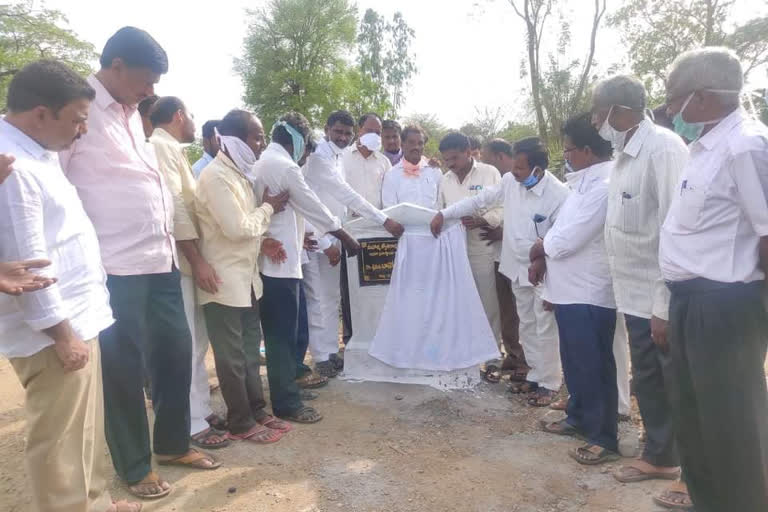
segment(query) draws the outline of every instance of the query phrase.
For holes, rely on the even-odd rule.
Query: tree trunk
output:
[[[716,6],[717,0],[706,0],[706,22],[705,31],[704,46],[710,46],[714,44],[714,17]]]

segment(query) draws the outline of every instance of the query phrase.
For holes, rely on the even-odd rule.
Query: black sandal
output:
[[[484,370],[481,370],[481,377],[487,382],[492,384],[496,384],[500,382],[501,378],[501,370],[498,365],[492,364],[487,364]]]
[[[507,391],[512,394],[525,394],[530,393],[536,391],[539,387],[537,383],[525,380],[521,382],[512,382],[509,387]]]
[[[582,465],[597,465],[609,462],[620,460],[621,456],[617,453],[590,443],[588,443],[580,447],[568,451],[569,456]],[[591,450],[594,448],[599,448],[600,450],[596,452]]]
[[[543,387],[540,387],[528,397],[527,402],[529,406],[536,407],[547,407],[553,403],[556,399],[558,395],[558,392],[547,389]]]
[[[190,440],[191,444],[204,449],[220,449],[229,446],[230,442],[227,438],[226,432],[220,431],[211,427],[191,436]],[[219,438],[221,440],[214,442],[208,442],[215,438]]]
[[[305,406],[297,410],[285,415],[275,415],[284,420],[302,424],[311,424],[316,423],[322,420],[324,417],[313,408]]]

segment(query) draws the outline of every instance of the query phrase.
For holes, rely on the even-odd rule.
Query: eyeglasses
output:
[[[569,148],[563,148],[563,154],[566,155],[571,152],[575,150],[576,150],[580,149],[576,147],[571,147]]]

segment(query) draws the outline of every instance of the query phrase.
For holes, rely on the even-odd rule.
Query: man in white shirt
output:
[[[475,196],[485,189],[499,184],[502,178],[498,170],[492,166],[478,161],[470,155],[470,142],[467,136],[457,132],[447,134],[440,142],[439,149],[448,170],[441,181],[439,192],[440,207],[445,208],[465,198]],[[498,297],[496,292],[494,260],[499,243],[489,244],[481,238],[481,227],[495,227],[501,224],[503,216],[503,208],[495,207],[461,219],[467,231],[467,252],[474,280],[490,325],[497,343],[500,347],[501,331]]]
[[[209,120],[204,123],[202,127],[202,135],[203,155],[193,164],[192,168],[195,178],[199,178],[201,172],[209,163],[213,161],[219,150],[219,146],[215,131],[221,121],[218,120]]]
[[[376,114],[366,114],[361,120],[360,140],[354,154],[346,150],[354,135],[355,121],[347,111],[334,111],[328,118],[325,128],[326,139],[320,142],[317,148],[307,159],[304,175],[307,184],[333,215],[341,219],[353,212],[381,225],[396,238],[402,234],[404,228],[379,210],[380,200],[375,200],[380,186],[379,168],[389,164],[384,156],[375,152],[380,148],[381,122]],[[325,252],[314,251],[309,253],[304,280],[309,321],[309,349],[315,364],[315,371],[325,377],[335,377],[340,363],[335,361],[338,350],[338,314],[341,297],[340,290],[340,266],[333,263]],[[333,257],[340,249],[340,243],[329,238],[327,244]],[[345,179],[345,175],[356,183],[358,190],[366,191],[365,196],[350,185]],[[350,169],[342,167],[343,162],[349,163]],[[374,162],[372,166],[367,165],[368,158]]]
[[[546,261],[544,298],[553,305],[558,325],[562,366],[570,396],[566,419],[543,425],[545,431],[562,435],[577,435],[585,438],[586,444],[568,452],[578,463],[594,465],[618,459],[617,421],[618,417],[618,393],[613,345],[617,315],[604,241],[604,230],[612,149],[610,143],[602,139],[591,124],[591,115],[587,113],[568,120],[562,128],[567,183],[571,191],[561,207],[557,220],[546,236],[532,247],[530,257],[532,262],[544,257]]]
[[[26,464],[32,490],[32,506],[37,512],[78,511],[139,512],[140,504],[112,503],[107,490],[108,463],[105,457],[103,392],[98,336],[113,320],[96,234],[75,189],[65,178],[54,152],[66,149],[87,130],[88,108],[96,93],[81,77],[60,62],[40,61],[28,65],[16,74],[9,85],[7,100],[8,114],[0,123],[0,151],[16,155],[15,170],[0,187],[0,261],[49,259],[51,263],[50,272],[61,280],[45,288],[15,297],[0,297],[0,353],[8,358],[25,390],[27,418]]]
[[[186,318],[192,338],[192,346],[190,399],[190,433],[193,444],[208,448],[219,448],[229,445],[224,432],[215,431],[206,420],[215,421],[210,404],[210,393],[205,359],[209,345],[209,340],[202,309],[198,304],[196,286],[215,294],[220,280],[214,269],[199,252],[199,229],[195,207],[196,181],[181,144],[194,142],[195,122],[180,98],[169,96],[158,99],[149,114],[153,129],[150,140],[155,150],[159,168],[173,197],[174,207],[173,235],[176,241],[181,275],[181,287]]]
[[[516,299],[520,323],[520,335],[530,369],[526,382],[513,384],[510,390],[514,393],[532,392],[527,402],[533,406],[541,407],[550,405],[561,387],[562,381],[557,328],[553,313],[545,309],[541,294],[541,288],[533,285],[529,279],[529,250],[537,240],[545,236],[557,218],[560,207],[568,193],[568,188],[546,169],[549,162],[546,148],[538,137],[530,137],[517,142],[513,147],[515,158],[515,168],[503,177],[500,184],[483,190],[477,195],[461,200],[438,213],[432,221],[432,230],[436,235],[441,231],[444,219],[459,219],[502,204],[504,208],[504,230],[500,271],[510,278]]]
[[[285,210],[272,216],[266,236],[281,242],[286,254],[286,260],[278,264],[261,255],[259,262],[263,285],[263,295],[260,301],[263,329],[268,361],[278,365],[286,371],[269,373],[272,407],[276,416],[299,423],[315,423],[323,418],[318,412],[302,403],[298,386],[295,381],[300,295],[299,287],[302,277],[301,258],[304,236],[303,219],[307,219],[317,230],[316,235],[322,236],[329,233],[338,239],[352,256],[360,249],[357,241],[341,228],[341,219],[332,215],[306,183],[298,164],[304,157],[310,132],[306,117],[297,113],[289,113],[280,118],[272,130],[272,142],[262,154],[252,171],[258,196],[267,188],[274,193],[289,192],[290,198]]]
[[[377,114],[370,113],[364,115],[358,120],[357,129],[357,141],[351,149],[343,153],[342,162],[342,168],[345,179],[350,186],[376,208],[382,208],[381,192],[383,177],[392,166],[388,158],[381,152],[382,146],[382,122]],[[362,212],[350,211],[350,215],[359,216]]]
[[[645,118],[646,94],[642,83],[633,77],[619,75],[600,82],[593,91],[592,122],[602,137],[612,143],[615,156],[614,166],[610,177],[605,232],[605,241],[618,311],[625,315],[629,338],[635,391],[648,440],[640,458],[621,468],[614,476],[622,482],[633,482],[651,478],[674,479],[679,473],[679,461],[675,444],[671,413],[668,403],[663,370],[669,358],[657,345],[664,342],[669,295],[660,273],[658,259],[659,230],[673,197],[678,191],[678,179],[687,158],[687,150],[679,136]]]
[[[402,203],[408,203],[436,210],[440,207],[438,194],[440,182],[442,178],[442,171],[437,167],[431,166],[429,161],[424,155],[424,148],[428,138],[423,129],[416,125],[410,125],[403,129],[401,137],[404,156],[402,160],[385,174],[382,186],[382,207],[386,208]]]
[[[697,512],[768,510],[768,396],[764,367],[768,337],[768,319],[761,297],[768,273],[768,128],[741,109],[739,95],[743,85],[743,68],[731,50],[723,48],[705,48],[684,53],[673,62],[667,81],[667,105],[677,133],[690,140],[690,156],[660,235],[660,269],[671,291],[668,338],[671,361],[668,384],[685,480]]]

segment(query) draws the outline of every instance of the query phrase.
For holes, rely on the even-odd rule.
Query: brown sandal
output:
[[[521,382],[512,382],[508,388],[508,392],[512,394],[525,394],[533,392],[538,389],[538,384],[533,382],[527,381],[523,381]]]
[[[650,480],[677,480],[680,476],[680,471],[678,467],[673,471],[665,471],[651,470],[647,471],[639,465],[639,461],[636,459],[631,462],[619,468],[614,474],[614,478],[621,483],[632,483]]]
[[[653,497],[654,504],[668,509],[689,510],[694,506],[688,492],[686,484],[678,481],[671,487],[665,490],[659,495]]]
[[[221,465],[221,463],[211,456],[203,452],[201,452],[191,447],[190,450],[185,454],[174,458],[166,459],[158,459],[158,464],[166,466],[181,466],[195,469],[210,470],[218,469]]]
[[[302,389],[318,389],[326,386],[329,382],[329,378],[318,374],[314,372],[312,372],[296,380],[296,384]]]
[[[139,498],[147,500],[158,499],[166,496],[171,492],[172,488],[168,482],[161,479],[155,472],[151,471],[145,478],[138,482],[128,485],[128,489],[130,493]],[[142,491],[142,488],[146,489],[146,488],[152,486],[161,491],[157,492],[152,492]]]
[[[551,405],[558,395],[558,392],[554,391],[541,387],[540,387],[528,397],[527,402],[529,406],[538,407],[546,407]]]
[[[622,457],[619,454],[596,445],[588,443],[580,447],[568,451],[569,456],[581,464],[586,465],[597,465],[618,460]]]

